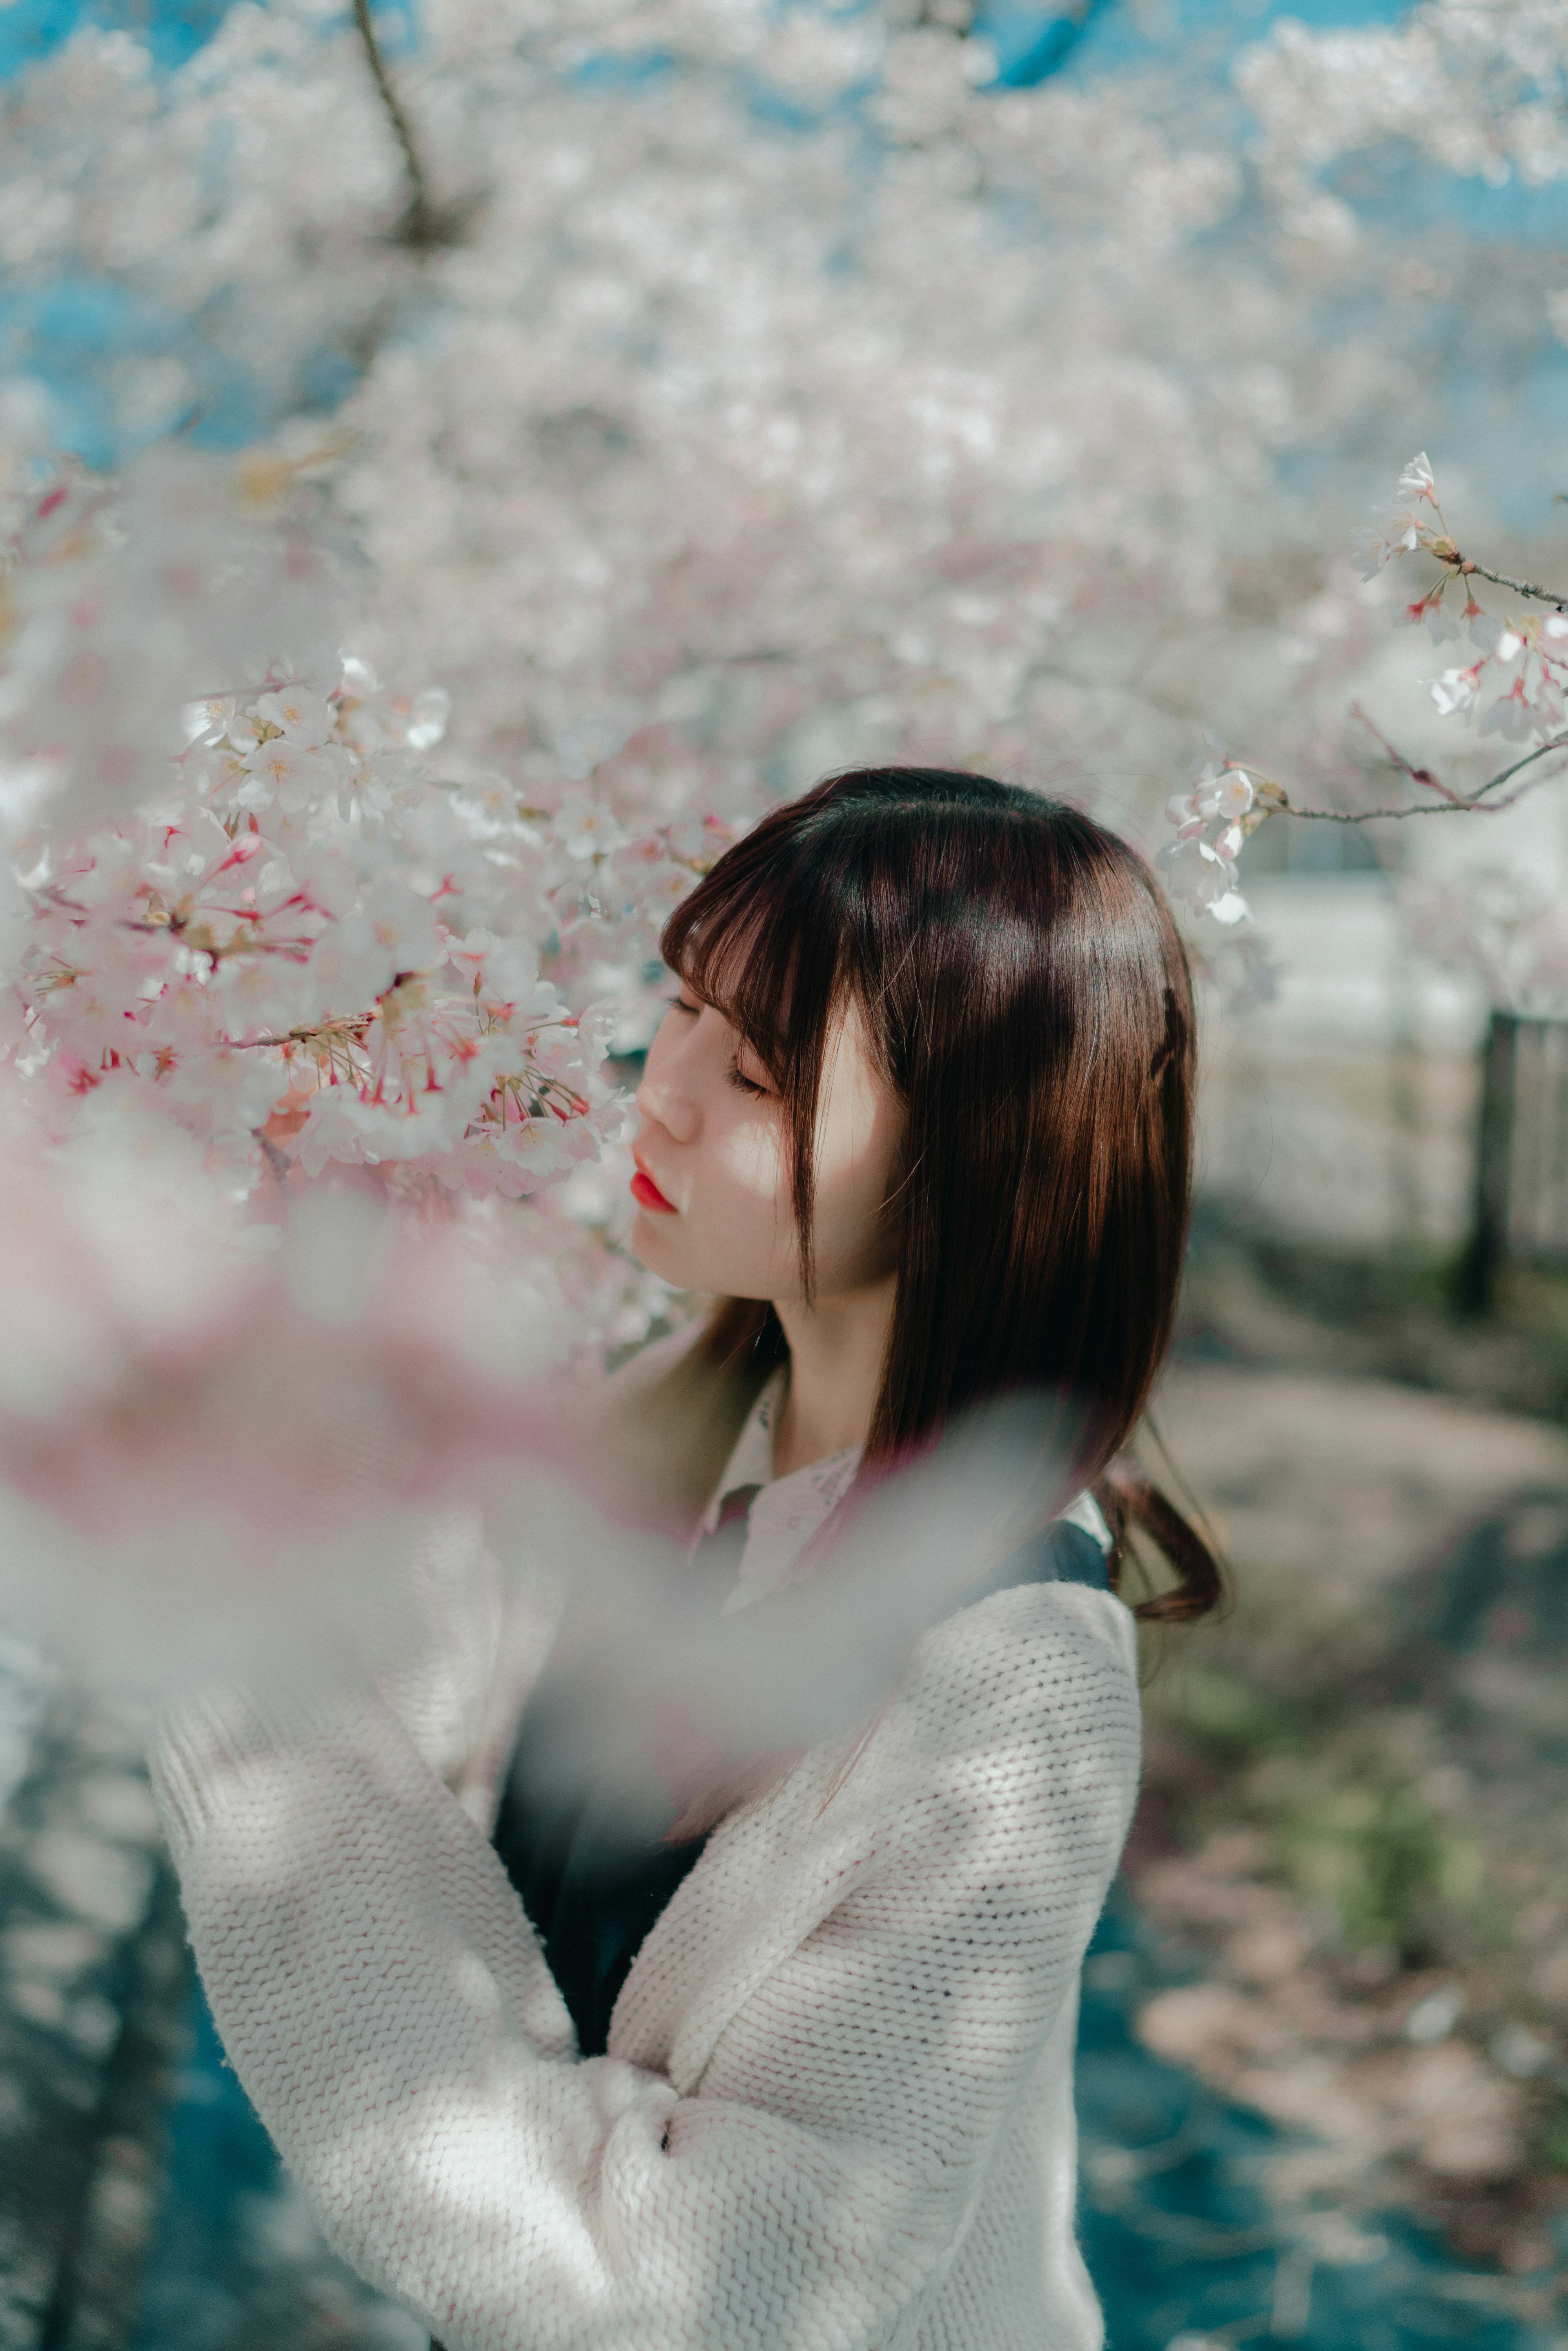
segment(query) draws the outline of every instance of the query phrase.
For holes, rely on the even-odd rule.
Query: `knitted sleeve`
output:
[[[999,1594],[925,1638],[915,1671],[812,1834],[843,1885],[798,1930],[774,1916],[776,1851],[755,1824],[727,1823],[704,1866],[730,1906],[660,1919],[643,1971],[671,1978],[675,2036],[706,2004],[721,2020],[687,2095],[659,2067],[576,2054],[566,2010],[496,1855],[381,1701],[284,1708],[225,1687],[166,1716],[152,1767],[202,1973],[230,2059],[332,2242],[455,2351],[865,2351],[890,2345],[955,2252],[998,2141],[1054,2026],[1071,2012],[1078,1970],[1124,1836],[1136,1777],[1137,1707],[1129,1642],[1105,1596],[1060,1589]],[[789,1812],[789,1782],[766,1802]]]

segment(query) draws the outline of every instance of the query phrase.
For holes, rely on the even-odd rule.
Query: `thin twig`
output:
[[[1272,806],[1270,814],[1352,825],[1425,815],[1471,813],[1493,814],[1513,804],[1511,800],[1482,803],[1438,800],[1357,811],[1298,807],[1287,802]]]
[[[1301,809],[1282,800],[1272,805],[1271,813],[1299,818],[1354,824],[1425,815],[1455,814],[1489,814],[1503,812],[1517,804],[1532,787],[1528,785],[1498,800],[1454,799],[1415,803],[1401,807],[1387,807],[1355,812],[1321,809]],[[1559,744],[1549,747],[1561,749],[1568,747]]]
[[[1475,798],[1478,801],[1543,757],[1568,748],[1568,735],[1563,735],[1538,746],[1479,788]],[[1510,805],[1511,801],[1492,805]]]
[[[1475,576],[1527,598],[1561,607],[1568,604],[1568,596],[1550,590],[1539,584],[1517,580],[1463,557],[1456,551],[1448,568],[1462,576]]]
[[[289,1160],[274,1141],[267,1135],[264,1129],[252,1129],[253,1136],[259,1145],[272,1175],[281,1187],[287,1185],[291,1166]]]
[[[1427,768],[1415,768],[1387,739],[1358,702],[1352,705],[1352,714],[1375,739],[1391,763],[1406,775],[1411,781],[1437,792],[1443,800],[1458,805],[1461,797],[1441,782]]]
[[[411,200],[401,226],[402,238],[414,247],[429,247],[439,241],[443,226],[431,195],[429,183],[411,124],[390,78],[372,24],[369,0],[352,0],[355,21],[379,94],[400,148],[411,191]]]
[[[1271,787],[1267,802],[1268,812],[1298,818],[1355,824],[1427,814],[1498,813],[1514,806],[1532,784],[1499,799],[1486,797],[1545,757],[1568,751],[1568,733],[1538,746],[1492,777],[1468,798],[1455,792],[1427,769],[1416,768],[1387,741],[1357,704],[1352,710],[1383,747],[1391,764],[1413,781],[1436,790],[1441,797],[1436,800],[1357,811],[1301,808],[1292,804],[1277,785]]]
[[[246,1040],[225,1040],[232,1050],[280,1050],[293,1043],[311,1043],[323,1039],[330,1044],[358,1040],[362,1032],[370,1028],[376,1015],[371,1013],[361,1016],[344,1016],[340,1019],[295,1028],[282,1036],[266,1036]]]
[[[1271,782],[1260,796],[1260,810],[1301,820],[1354,825],[1427,815],[1499,813],[1515,805],[1536,779],[1500,798],[1490,797],[1542,758],[1568,750],[1568,733],[1542,742],[1466,796],[1443,782],[1429,768],[1415,765],[1385,737],[1358,702],[1351,706],[1354,717],[1374,737],[1389,763],[1414,785],[1438,795],[1436,799],[1356,811],[1293,806],[1282,789]],[[1479,578],[1511,592],[1562,609],[1568,609],[1568,597],[1539,584],[1516,580],[1465,557],[1448,533],[1436,497],[1432,498],[1443,533],[1437,542],[1424,533],[1421,545],[1443,565],[1446,578]],[[1441,584],[1429,593],[1433,600],[1442,594]]]

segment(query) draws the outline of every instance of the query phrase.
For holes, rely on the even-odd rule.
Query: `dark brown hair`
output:
[[[898,1278],[890,1339],[867,1447],[866,1468],[890,1468],[982,1401],[1025,1392],[1043,1398],[1065,1477],[1052,1509],[1090,1486],[1105,1507],[1115,1541],[1114,1575],[1129,1522],[1147,1531],[1176,1569],[1177,1587],[1140,1604],[1138,1614],[1169,1619],[1201,1615],[1219,1595],[1219,1575],[1208,1549],[1124,1455],[1170,1339],[1189,1213],[1194,1029],[1190,978],[1183,946],[1146,864],[1125,842],[1071,806],[982,776],[917,768],[843,773],[775,810],[726,853],[669,919],[661,942],[666,964],[744,1033],[783,1099],[806,1291],[810,1294],[813,1140],[830,1021],[848,999],[859,1006],[870,1054],[905,1113],[905,1144],[889,1213],[897,1219]],[[778,1319],[765,1301],[722,1301],[688,1360],[685,1379],[732,1391],[737,1414],[787,1351]]]

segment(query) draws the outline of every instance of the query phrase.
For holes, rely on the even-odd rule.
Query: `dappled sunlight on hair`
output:
[[[783,1105],[808,1289],[817,1115],[835,1014],[847,998],[860,1008],[869,1053],[908,1122],[902,1167],[888,1209],[899,1225],[899,1283],[892,1332],[865,1459],[871,1472],[903,1458],[974,1403],[1026,1390],[1041,1398],[1040,1443],[1064,1473],[1052,1509],[1106,1476],[1128,1446],[1169,1342],[1189,1209],[1194,1037],[1191,984],[1179,936],[1145,863],[1129,845],[1071,806],[988,778],[942,770],[893,768],[851,771],[777,809],[728,852],[668,921],[662,946],[670,966],[739,1029],[768,1065]],[[670,1394],[702,1379],[726,1389],[728,1428],[786,1351],[777,1318],[766,1302],[724,1301]],[[1136,1520],[1173,1562],[1181,1593],[1141,1604],[1144,1614],[1197,1615],[1218,1596],[1218,1573],[1205,1543],[1124,1464],[1108,1498],[1119,1521]]]

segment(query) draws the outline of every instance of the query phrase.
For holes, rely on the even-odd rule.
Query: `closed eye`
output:
[[[768,1096],[771,1091],[767,1085],[747,1077],[742,1072],[736,1062],[731,1062],[727,1074],[728,1082],[737,1089],[752,1097],[762,1098]]]

